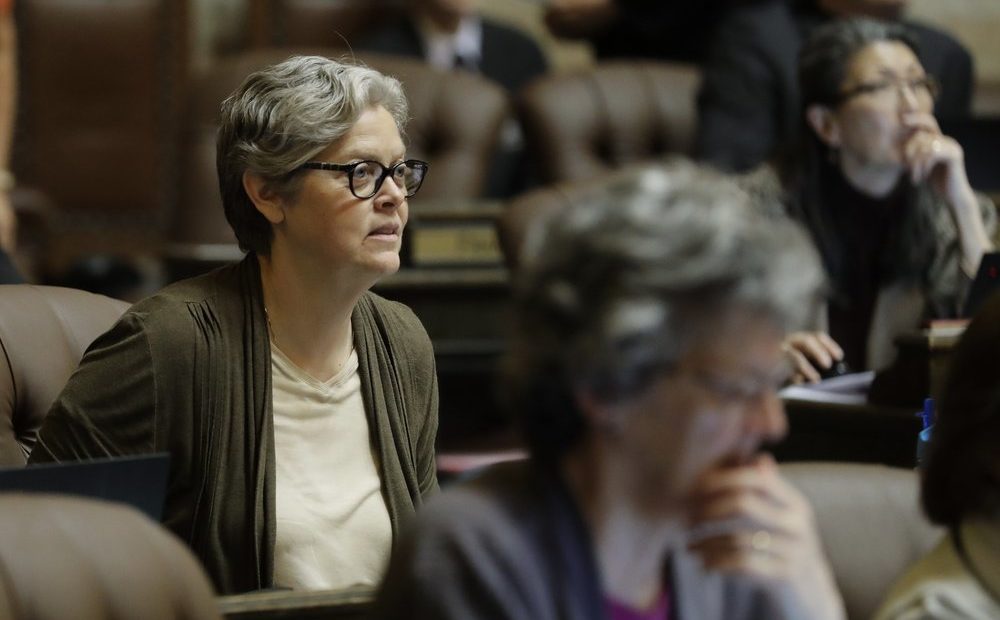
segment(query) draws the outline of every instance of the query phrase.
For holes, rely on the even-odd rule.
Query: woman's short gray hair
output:
[[[727,178],[686,163],[645,169],[622,176],[585,201],[560,211],[528,232],[521,276],[516,287],[515,333],[505,369],[515,408],[536,456],[554,458],[576,443],[586,426],[576,407],[574,394],[581,389],[608,403],[639,394],[657,375],[675,364],[687,349],[730,312],[752,312],[784,329],[802,326],[815,310],[824,277],[816,252],[801,227],[772,210],[763,209]]]
[[[268,255],[273,234],[270,224],[256,209],[243,188],[243,174],[248,171],[260,175],[279,194],[291,196],[298,190],[296,169],[348,132],[364,111],[375,106],[384,107],[394,119],[402,134],[408,117],[407,102],[400,81],[366,67],[317,56],[293,56],[280,63],[252,73],[234,93],[223,102],[217,146],[217,165],[221,194],[226,216],[243,250]]]

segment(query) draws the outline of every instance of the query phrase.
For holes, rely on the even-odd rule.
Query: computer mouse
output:
[[[840,376],[852,372],[847,363],[843,360],[836,360],[830,368],[826,369],[821,369],[820,372],[821,379],[827,379]]]

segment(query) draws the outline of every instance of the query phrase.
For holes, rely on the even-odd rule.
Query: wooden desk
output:
[[[340,619],[359,619],[365,617],[374,600],[375,592],[373,588],[356,586],[345,590],[304,592],[284,591],[255,592],[243,594],[218,597],[217,602],[218,610],[223,617],[230,620],[305,620],[333,618]]]
[[[917,435],[921,428],[921,421],[915,414],[917,409],[865,405],[847,405],[795,400],[785,400],[785,406],[789,424],[789,432],[785,440],[775,446],[773,452],[779,461],[794,461],[809,460],[878,463],[898,467],[913,468],[916,463],[915,455]]]
[[[438,449],[444,451],[495,449],[509,447],[512,441],[510,421],[501,413],[495,388],[497,364],[504,353],[509,320],[510,298],[507,270],[501,267],[471,268],[407,268],[379,282],[374,290],[379,294],[408,305],[421,320],[434,345],[439,383],[439,418]]]

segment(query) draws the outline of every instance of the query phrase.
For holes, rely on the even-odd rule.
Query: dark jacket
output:
[[[172,286],[137,304],[91,346],[47,416],[30,459],[32,463],[167,451],[171,454],[171,468],[163,523],[191,546],[222,594],[271,587],[275,530],[275,472],[269,340],[257,259],[252,255],[240,263]],[[368,293],[361,298],[351,318],[364,402],[377,455],[385,499],[395,534],[425,495],[437,489],[434,454],[437,419],[437,386],[431,342],[410,309]]]
[[[372,619],[403,618],[453,620],[602,620],[606,617],[602,589],[589,532],[564,484],[556,474],[523,462],[497,466],[470,483],[448,489],[423,508],[393,558],[375,606]],[[671,597],[671,618],[678,620],[779,620],[806,617],[794,601],[776,589],[765,590],[745,581],[703,571],[697,558],[681,551],[668,560],[665,572]]]
[[[539,47],[531,38],[516,29],[482,18],[482,30],[481,57],[478,71],[485,77],[498,83],[510,92],[515,92],[532,79],[545,73],[548,68],[546,59]],[[412,57],[425,58],[426,52],[422,39],[414,23],[407,16],[403,16],[373,33],[371,37],[361,42],[359,48],[367,51]]]

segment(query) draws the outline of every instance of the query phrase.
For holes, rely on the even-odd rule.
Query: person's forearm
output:
[[[972,190],[968,189],[957,196],[952,205],[952,209],[955,219],[961,251],[961,266],[964,272],[971,277],[975,275],[983,254],[993,250],[993,245],[986,231],[978,201]]]

